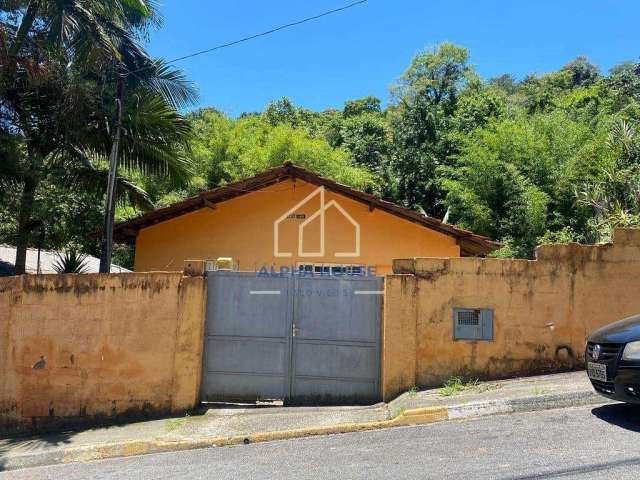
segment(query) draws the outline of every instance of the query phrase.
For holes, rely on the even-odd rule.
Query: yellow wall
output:
[[[383,347],[383,395],[386,400],[415,385],[436,385],[457,374],[494,378],[582,365],[586,336],[598,327],[640,312],[640,230],[617,230],[613,245],[584,246],[574,245],[550,245],[539,247],[537,261],[466,258],[419,258],[394,261],[394,271],[399,273],[386,277],[385,288]],[[453,341],[453,307],[494,309],[494,341]]]
[[[27,429],[58,417],[88,418],[118,414],[165,413],[192,408],[198,399],[199,390],[206,282],[203,277],[183,277],[181,273],[153,273],[149,274],[75,275],[45,275],[0,278],[0,428]]]
[[[415,385],[436,385],[452,375],[463,374],[485,377],[500,377],[575,366],[582,362],[585,338],[593,329],[640,311],[640,230],[617,230],[614,245],[584,246],[575,245],[539,247],[537,261],[466,258],[417,258],[393,261],[395,274],[386,276],[382,347],[382,373],[383,395],[385,401]],[[207,285],[203,276],[186,277],[179,273],[49,275],[0,278],[0,428],[21,429],[57,417],[83,417],[129,413],[181,411],[195,405],[199,392]],[[453,307],[493,308],[495,341],[453,341]],[[201,276],[202,266],[193,261],[188,269]]]
[[[296,266],[300,263],[362,264],[375,266],[378,274],[391,273],[392,259],[410,256],[429,256],[456,257],[461,254],[455,238],[428,229],[377,209],[370,211],[368,206],[326,190],[325,204],[335,199],[361,226],[361,249],[359,257],[337,258],[335,252],[352,252],[354,248],[354,227],[334,208],[327,209],[325,227],[325,253],[324,257],[304,258],[298,256],[298,227],[304,219],[289,219],[282,222],[280,229],[280,250],[294,252],[292,258],[274,258],[273,222],[318,187],[300,180],[287,180],[272,186],[218,204],[215,210],[205,208],[141,230],[136,240],[135,271],[174,270],[181,269],[184,260],[197,258],[214,260],[219,257],[232,257],[241,270],[255,270],[264,267]],[[305,230],[305,251],[319,250],[319,218],[315,218]],[[294,211],[308,218],[320,208],[318,196]]]

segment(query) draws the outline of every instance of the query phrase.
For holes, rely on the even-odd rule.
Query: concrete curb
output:
[[[543,410],[575,406],[582,406],[609,403],[606,399],[589,390],[585,391],[524,397],[513,399],[501,399],[446,406],[437,406],[402,410],[394,418],[378,421],[334,425],[325,427],[313,427],[284,431],[263,432],[237,436],[193,439],[177,441],[147,440],[122,442],[78,447],[53,449],[10,456],[0,457],[0,471],[68,463],[89,461],[146,454],[253,443],[323,435],[364,431],[402,426],[421,425],[450,420],[456,420],[501,414]]]

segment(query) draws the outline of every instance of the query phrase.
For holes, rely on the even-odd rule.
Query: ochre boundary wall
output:
[[[0,278],[0,433],[39,429],[120,417],[153,416],[188,410],[198,402],[206,294],[206,280],[201,276],[183,276],[183,272],[167,273],[146,273],[19,276]]]
[[[386,401],[412,386],[436,386],[452,375],[467,375],[482,378],[496,378],[577,367],[583,363],[586,336],[598,327],[640,312],[640,230],[619,229],[615,232],[613,244],[595,245],[547,245],[537,248],[537,259],[533,261],[471,258],[419,258],[394,260],[394,274],[386,277],[385,288],[382,373],[383,397]],[[472,308],[489,308],[494,310],[494,341],[466,341],[453,339],[453,307]]]

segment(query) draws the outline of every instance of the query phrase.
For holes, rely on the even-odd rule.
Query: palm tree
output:
[[[108,175],[107,156],[112,147],[113,124],[108,120],[115,118],[113,100],[117,84],[124,86],[129,93],[124,101],[121,127],[120,163],[126,172],[137,169],[147,173],[165,174],[177,182],[185,179],[188,163],[182,153],[189,134],[189,125],[176,110],[195,99],[195,91],[181,74],[160,61],[151,60],[137,42],[138,33],[158,19],[151,7],[140,0],[76,1],[32,1],[14,3],[26,8],[18,26],[4,20],[0,26],[0,43],[9,47],[0,51],[7,52],[0,60],[3,66],[0,101],[0,134],[14,138],[19,145],[20,159],[9,171],[0,173],[4,181],[18,182],[23,186],[18,214],[16,274],[23,273],[30,233],[34,226],[33,209],[37,190],[43,180],[59,182],[74,188],[86,188],[104,192]],[[143,209],[151,206],[147,194],[112,169],[116,195]],[[105,215],[113,216],[112,206]]]
[[[153,4],[139,0],[15,0],[11,2],[2,2],[0,13],[7,17],[15,18],[15,22],[5,21],[2,29],[6,48],[6,55],[2,77],[5,85],[13,82],[19,64],[24,64],[24,58],[20,55],[25,46],[36,40],[53,49],[74,49],[77,61],[87,61],[88,57],[95,54],[96,48],[102,49],[107,56],[118,57],[119,36],[123,32],[130,32],[134,30],[143,30],[150,25],[159,24],[160,19]]]
[[[195,92],[180,72],[169,67],[161,61],[152,61],[139,51],[137,55],[133,56],[122,55],[122,61],[117,65],[116,96],[116,109],[113,138],[109,160],[109,170],[105,208],[105,219],[102,238],[100,264],[100,272],[109,273],[111,264],[115,207],[115,188],[119,162],[121,138],[124,130],[123,119],[126,104],[124,94],[127,83],[147,93],[138,98],[139,104],[152,108],[157,118],[166,120],[175,127],[173,131],[165,130],[164,135],[150,135],[148,131],[144,137],[147,141],[145,148],[134,147],[134,152],[126,159],[127,163],[133,162],[144,170],[156,166],[158,159],[167,168],[180,165],[173,149],[166,151],[163,146],[171,145],[176,141],[181,141],[174,134],[182,138],[187,136],[189,129],[183,118],[177,114],[177,109],[195,100]],[[170,172],[172,178],[180,178],[186,171],[183,167]],[[149,144],[147,140],[153,140],[154,144]]]

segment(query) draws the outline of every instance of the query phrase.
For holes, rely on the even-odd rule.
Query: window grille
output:
[[[493,309],[463,308],[454,308],[453,314],[454,328],[454,340],[483,340],[488,341],[493,340],[494,336],[493,317]]]

